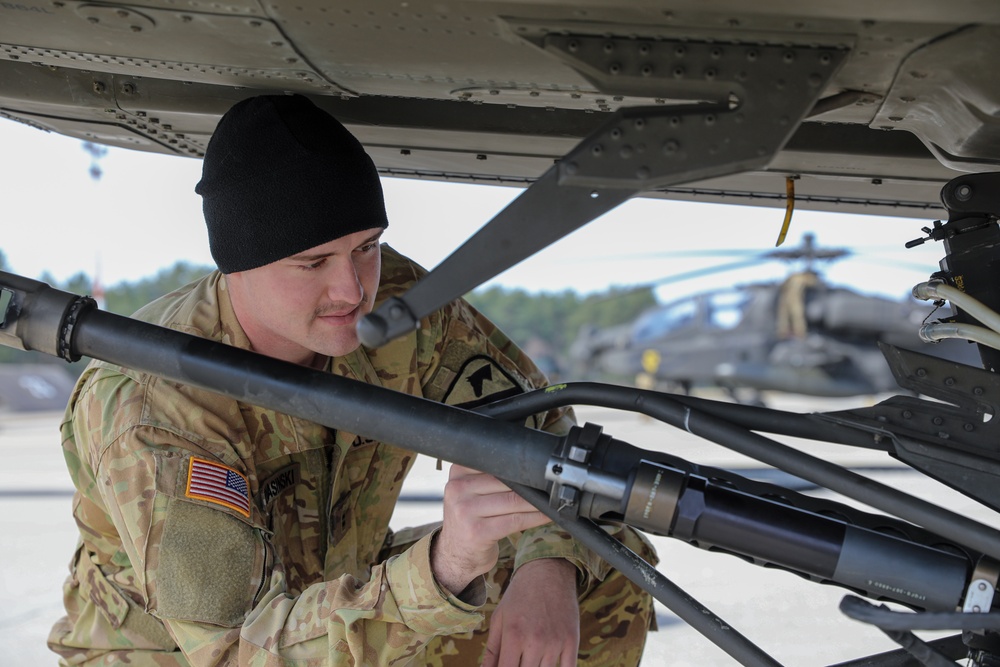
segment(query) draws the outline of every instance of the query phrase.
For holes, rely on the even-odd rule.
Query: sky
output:
[[[102,176],[96,181],[90,177],[92,158],[79,141],[0,119],[0,246],[14,272],[35,279],[47,272],[60,282],[81,271],[91,276],[98,270],[104,286],[148,277],[180,260],[212,266],[199,198],[193,191],[202,167],[199,160],[111,148],[99,161]],[[784,209],[679,202],[637,198],[623,204],[486,284],[549,292],[571,289],[583,293],[650,282],[664,277],[734,261],[734,257],[657,257],[655,253],[725,249],[772,250],[784,216]],[[944,249],[934,242],[904,252],[903,243],[918,236],[930,220],[795,211],[785,247],[799,243],[804,233],[814,233],[820,245],[855,249],[857,257],[830,265],[823,271],[829,280],[868,292],[902,298],[936,268]],[[383,184],[390,224],[383,239],[428,268],[436,265],[522,192],[516,188],[385,178]],[[753,268],[664,285],[657,290],[658,299],[666,301],[696,292],[784,276],[788,268],[774,261]],[[919,265],[927,270],[893,268],[895,262]]]

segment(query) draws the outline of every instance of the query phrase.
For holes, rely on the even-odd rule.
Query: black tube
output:
[[[702,548],[719,547],[772,564],[779,564],[792,570],[830,579],[835,571],[844,538],[846,524],[798,509],[716,485],[703,478],[691,476],[678,501],[672,536],[697,543]]]
[[[391,390],[295,365],[234,347],[94,309],[80,317],[74,341],[77,353],[153,374],[341,430],[363,435],[541,489],[546,487],[544,473],[549,457],[562,444],[560,437]]]
[[[520,418],[562,405],[585,404],[643,413],[652,416],[644,406],[663,397],[750,430],[884,451],[889,451],[888,437],[877,443],[873,433],[860,428],[850,428],[835,424],[818,414],[801,414],[755,406],[743,405],[687,396],[589,382],[574,382],[516,396],[485,406],[480,413],[492,416],[499,414]]]
[[[838,663],[830,667],[914,667],[913,657],[904,649],[895,650]],[[954,667],[954,662],[967,657],[969,653],[968,647],[964,644],[962,635],[958,634],[933,640],[926,643],[929,648],[951,660],[948,667]]]
[[[920,609],[950,611],[960,604],[972,564],[965,557],[870,530],[716,484],[696,475],[683,475],[683,482],[661,483],[655,488],[639,484],[633,485],[629,506],[642,508],[651,519],[669,523],[669,535],[708,548],[714,547],[802,573],[861,592],[870,597],[894,600]],[[626,522],[644,528],[649,521],[625,511]],[[663,474],[677,478],[678,471],[665,469]],[[666,526],[648,526],[664,535]]]
[[[881,629],[884,634],[902,647],[906,652],[914,657],[923,667],[953,667],[955,663],[934,649],[929,643],[925,642],[911,632],[903,631],[894,631]]]
[[[877,607],[866,601],[852,596],[844,596],[839,606],[840,610],[850,618],[888,630],[1000,630],[1000,612],[933,612],[915,613],[894,611],[883,607]]]
[[[829,578],[839,584],[866,592],[869,597],[890,599],[931,611],[950,611],[960,606],[972,565],[966,558],[934,548],[920,545],[888,535],[848,525],[845,534],[836,568]]]
[[[619,392],[610,387],[588,383],[561,384],[557,389],[528,394],[516,404],[523,409],[528,405],[543,410],[559,405],[578,404],[596,405],[639,412],[711,441],[875,508],[923,527],[958,544],[966,545],[1000,561],[1000,532],[973,520],[896,490],[833,464],[739,427],[715,416],[708,416],[667,395],[656,392],[629,389]]]

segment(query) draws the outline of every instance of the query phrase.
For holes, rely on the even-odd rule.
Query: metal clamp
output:
[[[97,307],[97,301],[90,296],[78,298],[72,302],[63,320],[58,341],[58,356],[69,362],[74,362],[80,359],[81,355],[73,350],[73,339],[76,325],[80,316],[91,308]]]
[[[977,564],[972,574],[972,579],[967,590],[962,609],[963,613],[989,613],[992,607],[998,581],[1000,577],[1000,563],[988,558],[984,557]]]
[[[963,605],[963,612],[968,613],[982,613],[989,610],[992,603],[995,592],[995,587],[991,583],[984,579],[975,579],[970,584]]]
[[[588,463],[592,452],[599,443],[612,439],[602,433],[602,427],[595,424],[587,423],[582,427],[573,427],[560,449],[548,461],[544,478],[553,484],[550,490],[550,505],[559,512],[572,511],[574,515],[578,512],[583,493],[590,493],[618,500],[624,497],[626,490],[625,480],[589,467]]]
[[[80,316],[96,304],[95,300],[55,289],[44,283],[13,274],[0,272],[0,291],[3,295],[0,303],[6,303],[0,327],[0,344],[22,350],[33,350],[60,357],[68,361],[77,361],[81,356],[72,352],[74,332]]]

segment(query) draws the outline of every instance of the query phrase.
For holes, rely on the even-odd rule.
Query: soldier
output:
[[[815,288],[821,284],[817,272],[806,270],[791,274],[781,285],[778,298],[777,319],[777,333],[779,338],[784,339],[790,338],[805,339],[808,332],[808,326],[806,309],[807,291]]]
[[[81,376],[62,427],[63,446],[76,491],[73,508],[81,537],[64,590],[67,615],[55,625],[48,642],[64,664],[247,665],[323,664],[552,665],[637,663],[652,619],[651,597],[575,542],[492,476],[452,465],[444,495],[443,523],[394,534],[387,528],[403,479],[413,463],[413,452],[110,364],[95,362]],[[464,302],[456,302],[423,320],[420,329],[375,351],[360,348],[354,325],[376,303],[406,291],[424,271],[379,240],[387,224],[378,172],[359,142],[338,122],[301,96],[264,96],[240,102],[223,117],[207,148],[200,184],[211,249],[219,270],[139,310],[137,318],[277,358],[449,404],[462,405],[545,384],[542,374],[499,330]],[[533,416],[532,426],[565,433],[573,416],[568,410]],[[656,559],[650,545],[629,529],[615,536],[650,561]]]

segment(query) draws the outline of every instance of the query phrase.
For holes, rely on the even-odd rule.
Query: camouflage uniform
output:
[[[416,456],[411,451],[287,416],[153,376],[103,363],[92,363],[79,380],[62,427],[64,453],[77,490],[72,508],[82,536],[64,590],[67,615],[55,625],[48,642],[64,664],[240,665],[445,663],[457,656],[467,664],[481,655],[484,616],[493,610],[501,588],[516,567],[535,558],[565,557],[578,567],[582,603],[601,610],[584,621],[580,655],[602,654],[595,664],[616,664],[629,650],[638,660],[651,614],[651,599],[553,526],[543,526],[507,540],[499,566],[490,573],[486,605],[471,605],[442,590],[433,579],[429,561],[431,533],[391,535],[387,528],[403,480]],[[460,301],[427,318],[420,329],[377,350],[362,350],[331,360],[326,370],[346,377],[438,401],[465,405],[545,382],[533,365],[490,323]],[[249,350],[250,345],[233,312],[224,277],[217,272],[143,308],[135,317]],[[383,245],[383,268],[378,301],[401,293],[421,274],[415,265]],[[535,426],[559,433],[569,427],[570,414],[555,412],[535,417]],[[629,530],[617,536],[650,559],[655,558],[647,544]]]

